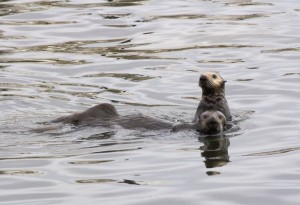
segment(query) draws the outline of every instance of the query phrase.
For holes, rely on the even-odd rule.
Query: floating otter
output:
[[[212,72],[206,72],[201,75],[199,81],[199,85],[202,89],[202,98],[199,104],[195,115],[194,122],[197,120],[197,116],[199,116],[204,112],[210,110],[218,111],[222,112],[225,116],[227,121],[230,121],[232,118],[225,95],[225,82],[226,82],[219,74]]]
[[[206,111],[202,113],[199,117],[198,123],[199,129],[200,132],[206,134],[214,134],[219,133],[225,131],[226,125],[226,118],[224,114],[222,112],[214,110],[215,111]]]
[[[226,119],[225,115],[221,112],[216,110],[209,110],[211,111],[206,111],[202,113],[203,114],[197,116],[198,119],[193,123],[183,123],[177,124],[173,126],[172,131],[177,131],[185,129],[195,129],[201,133],[204,134],[216,134],[225,131],[226,125]]]
[[[126,129],[136,129],[141,128],[145,129],[154,130],[168,129],[175,132],[188,129],[193,129],[205,134],[219,133],[225,130],[226,120],[225,116],[219,111],[207,111],[198,116],[198,121],[191,123],[181,123],[173,125],[173,123],[166,121],[146,116],[140,114],[126,115],[123,116],[119,114],[114,106],[110,104],[106,103],[102,103],[86,110],[82,112],[73,114],[68,116],[64,116],[51,121],[51,123],[62,123],[71,124],[76,126],[80,125],[97,126],[107,126],[118,125]],[[46,127],[44,128],[36,129],[32,130],[38,132],[47,131],[55,129],[55,127]]]

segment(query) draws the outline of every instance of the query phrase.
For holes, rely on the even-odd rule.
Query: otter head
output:
[[[218,111],[205,111],[199,116],[198,123],[199,126],[198,131],[203,134],[216,134],[225,131],[226,123],[226,118],[222,112]]]
[[[202,89],[204,95],[211,93],[224,92],[225,82],[226,82],[218,73],[212,72],[206,72],[202,74],[201,75],[199,81],[199,85]]]

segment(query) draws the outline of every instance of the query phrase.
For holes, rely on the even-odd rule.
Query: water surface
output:
[[[299,204],[300,176],[299,160],[300,86],[300,43],[300,3],[296,0],[185,0],[162,1],[154,0],[106,0],[34,1],[6,1],[0,2],[0,105],[2,110],[0,128],[0,204],[80,204],[87,203],[144,205],[149,204],[286,204],[293,205]],[[43,126],[41,122],[88,108],[99,103],[107,102],[116,106],[121,113],[136,112],[171,121],[191,121],[201,96],[201,91],[197,84],[200,74],[206,71],[217,71],[227,80],[226,96],[235,119],[249,118],[239,123],[240,130],[218,137],[204,138],[193,132],[171,133],[167,130],[160,131],[127,130],[119,128],[110,129],[101,127],[78,129],[66,126],[56,131],[44,133],[32,133],[27,130]]]

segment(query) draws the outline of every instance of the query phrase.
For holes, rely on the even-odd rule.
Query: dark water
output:
[[[0,122],[0,204],[7,204],[131,204],[224,204],[286,204],[295,205],[300,203],[299,193],[300,189],[300,101],[300,2],[296,0],[177,0],[169,1],[147,0],[51,1],[9,0],[0,2],[0,103],[1,109]],[[114,104],[121,113],[138,112],[174,122],[191,120],[201,95],[197,82],[200,74],[206,71],[218,71],[227,81],[226,93],[229,104],[236,119],[245,116],[250,117],[239,124],[240,130],[231,133],[224,137],[200,138],[193,132],[170,133],[166,131],[149,131],[100,128],[76,129],[66,126],[56,131],[39,134],[28,132],[30,128],[41,127],[40,122],[85,109],[99,103],[108,102]]]

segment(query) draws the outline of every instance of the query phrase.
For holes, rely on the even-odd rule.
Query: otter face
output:
[[[224,89],[224,85],[226,81],[217,73],[213,72],[206,72],[202,74],[201,75],[199,81],[199,85],[203,90],[203,92],[211,92],[213,93]]]
[[[199,122],[198,120],[199,126],[199,132],[205,134],[214,134],[222,132],[225,130],[226,122],[226,118],[222,112],[218,111],[205,111],[207,112],[203,112],[199,117]]]

